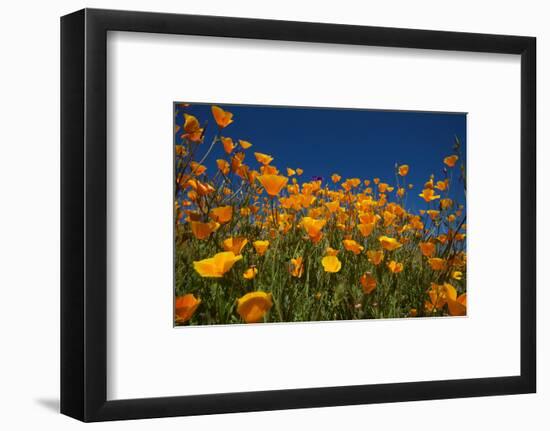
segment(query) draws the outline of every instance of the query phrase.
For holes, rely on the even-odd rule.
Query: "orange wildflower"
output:
[[[221,108],[217,106],[212,106],[211,110],[215,120],[217,124],[220,128],[224,128],[231,124],[233,121],[233,114],[230,112],[226,111]]]
[[[273,304],[272,301],[272,297],[270,293],[259,291],[246,293],[245,295],[237,300],[237,311],[241,318],[247,323],[256,323],[263,319],[265,315],[271,308]]]
[[[178,323],[183,323],[188,321],[191,319],[201,302],[201,300],[197,298],[192,294],[188,294],[176,297],[175,304],[175,321]]]

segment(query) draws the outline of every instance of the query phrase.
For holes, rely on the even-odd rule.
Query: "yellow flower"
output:
[[[444,270],[446,267],[446,262],[444,259],[438,258],[431,258],[427,260],[429,264],[434,271]]]
[[[427,257],[432,257],[435,253],[436,248],[434,243],[429,242],[422,242],[418,244],[422,254]]]
[[[251,292],[246,294],[237,300],[237,311],[241,318],[247,323],[258,323],[272,307],[272,297],[271,293],[266,293],[262,291],[257,291],[255,292]]]
[[[283,176],[273,175],[261,175],[257,177],[257,178],[268,194],[269,196],[274,197],[278,195],[282,189],[288,182],[288,178]]]
[[[183,323],[191,319],[201,302],[201,300],[197,298],[192,294],[187,294],[185,295],[176,297],[175,304],[175,319],[177,323]]]
[[[249,142],[244,140],[239,140],[239,144],[243,149],[247,149],[251,147],[253,145]]]
[[[224,128],[226,127],[233,122],[233,115],[231,112],[225,111],[221,108],[217,106],[212,106],[212,113],[216,122],[220,128]]]
[[[402,247],[402,245],[399,241],[394,238],[393,238],[386,236],[381,236],[380,235],[379,240],[383,248],[387,250],[392,251]]]
[[[375,226],[375,223],[361,223],[357,225],[357,226],[362,235],[365,237],[369,236],[372,232]]]
[[[231,138],[227,137],[221,137],[222,145],[223,143],[224,151],[228,154],[230,154],[233,150],[235,147],[235,146]]]
[[[257,253],[261,256],[263,256],[267,250],[269,246],[269,241],[265,240],[258,240],[253,242],[253,245]]]
[[[232,218],[233,212],[233,208],[230,206],[222,206],[224,207],[219,207],[212,209],[210,213],[212,218],[216,221],[223,224],[231,220]]]
[[[322,258],[321,262],[326,273],[327,272],[332,273],[336,273],[340,271],[342,265],[341,264],[340,260],[335,256],[326,256]]]
[[[406,176],[408,174],[409,170],[409,166],[405,164],[400,166],[399,165],[398,171],[400,176]]]
[[[422,197],[426,202],[430,202],[436,199],[440,199],[440,195],[435,195],[435,192],[430,188],[425,188],[419,196],[420,197]]]
[[[231,237],[226,239],[225,239],[222,244],[223,247],[225,251],[230,251],[232,252],[236,255],[240,255],[243,249],[249,241],[246,238],[242,237]]]
[[[403,271],[403,264],[401,263],[395,262],[397,261],[391,260],[387,265],[391,272],[394,273],[399,273]]]
[[[205,223],[197,221],[190,221],[191,229],[193,234],[197,239],[202,240],[208,238],[212,232],[216,231],[220,227],[219,223],[212,221]]]
[[[242,259],[242,255],[235,255],[232,251],[216,253],[213,257],[193,262],[194,268],[202,277],[208,277],[219,278],[229,271],[236,262]]]
[[[459,157],[456,155],[450,155],[452,156],[445,157],[444,160],[444,164],[445,164],[450,167],[454,167]]]
[[[321,229],[326,225],[326,220],[320,219],[315,219],[311,217],[303,217],[301,222],[302,226],[306,231],[308,235],[313,242],[318,242],[322,236]]]
[[[371,274],[372,273],[366,273],[361,276],[360,281],[362,288],[362,289],[365,294],[369,294],[373,291],[374,291],[377,285],[377,281],[376,280]]]
[[[343,242],[344,248],[349,251],[351,251],[356,255],[360,254],[364,247],[358,244],[356,241],[352,240],[345,239]]]
[[[248,280],[254,279],[258,272],[258,269],[255,267],[253,266],[249,268],[243,273],[243,277]]]
[[[341,180],[341,176],[337,174],[332,174],[331,179],[334,182],[332,183],[337,183]]]
[[[453,271],[451,276],[452,276],[453,279],[458,280],[462,280],[463,273],[460,271]]]
[[[370,250],[368,251],[367,252],[368,260],[375,265],[379,265],[382,261],[384,257],[384,253],[383,250]]]
[[[300,278],[303,274],[304,267],[303,263],[303,259],[302,257],[299,257],[291,259],[290,264],[291,262],[291,268],[290,273],[293,277]]]
[[[199,122],[195,116],[184,113],[185,122],[184,127],[185,134],[182,135],[182,138],[186,138],[194,142],[199,142],[201,139],[203,131],[203,128],[201,128]]]
[[[258,162],[262,164],[263,165],[268,165],[273,161],[273,157],[269,155],[263,153],[255,152],[254,154]]]
[[[294,169],[288,168],[287,169],[287,176],[291,177],[292,176],[296,174],[296,171]]]

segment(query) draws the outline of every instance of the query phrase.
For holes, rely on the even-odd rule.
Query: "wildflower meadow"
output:
[[[174,188],[175,276],[174,325],[197,325],[272,322],[295,322],[466,315],[466,171],[464,142],[450,134],[444,154],[421,182],[413,184],[410,177],[416,165],[397,154],[391,154],[395,162],[385,176],[374,177],[366,170],[362,176],[347,177],[341,172],[308,172],[298,164],[290,166],[279,164],[275,147],[264,148],[261,143],[233,133],[234,125],[241,120],[232,106],[209,105],[204,117],[195,116],[189,103],[175,103]],[[348,157],[363,157],[360,153]]]

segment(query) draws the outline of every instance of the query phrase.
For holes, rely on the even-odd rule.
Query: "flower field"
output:
[[[240,120],[228,108],[212,105],[209,118],[199,118],[186,112],[187,104],[177,104],[181,120],[175,122],[175,301],[174,320],[176,325],[199,325],[241,323],[318,321],[466,315],[466,209],[449,196],[453,187],[466,191],[465,172],[461,143],[457,138],[445,157],[432,169],[438,174],[426,178],[422,185],[408,182],[411,167],[404,161],[396,160],[394,171],[381,178],[346,178],[335,172],[327,173],[327,178],[313,177],[298,166],[277,166],[277,155],[262,148],[260,143],[246,141],[231,132],[231,125]],[[212,139],[205,140],[206,129],[214,133]]]

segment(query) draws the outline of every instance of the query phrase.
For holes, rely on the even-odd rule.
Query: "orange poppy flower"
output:
[[[297,168],[296,171],[297,175],[300,176],[303,174],[303,169],[299,168]]]
[[[340,209],[340,202],[336,200],[337,201],[333,201],[325,203],[325,205],[331,213],[333,213]]]
[[[212,113],[216,122],[220,128],[224,128],[226,127],[233,122],[233,114],[230,112],[226,111],[221,108],[217,106],[212,106]]]
[[[392,273],[399,273],[403,271],[403,264],[393,260],[388,263],[388,267]]]
[[[375,265],[379,265],[382,261],[384,257],[384,253],[383,250],[370,250],[368,251],[367,252],[368,260]]]
[[[269,241],[265,240],[258,240],[253,242],[253,245],[257,253],[261,256],[263,256],[267,250],[269,246]]]
[[[265,315],[272,307],[272,294],[260,291],[246,293],[245,295],[237,300],[237,311],[241,318],[247,323],[256,323],[263,319]]]
[[[191,319],[201,302],[201,300],[197,298],[192,294],[188,294],[176,297],[175,304],[175,321],[178,323],[183,323],[188,321]]]
[[[222,247],[223,247],[225,251],[230,251],[232,252],[236,255],[240,255],[243,249],[249,241],[246,238],[242,237],[231,237],[226,239],[222,242]]]
[[[322,235],[321,229],[326,225],[326,220],[322,219],[317,219],[310,217],[303,217],[301,223],[302,226],[305,230],[312,241],[317,242],[319,241]]]
[[[269,155],[263,153],[255,152],[254,154],[256,158],[257,161],[263,165],[268,165],[273,161],[273,157]]]
[[[445,210],[452,207],[453,203],[452,199],[448,198],[445,198],[440,200],[440,206],[442,210]]]
[[[301,257],[297,257],[290,260],[291,266],[290,273],[292,277],[300,278],[303,274],[304,267],[303,262],[303,258]]]
[[[193,160],[190,164],[192,174],[198,176],[203,174],[207,169],[205,166],[198,163],[194,161]]]
[[[426,202],[430,202],[434,200],[438,199],[442,196],[438,195],[435,195],[435,192],[430,188],[425,188],[419,195],[419,197],[422,197]]]
[[[356,255],[360,254],[364,247],[357,243],[356,241],[352,240],[345,239],[343,242],[344,248],[349,251],[351,251]]]
[[[195,116],[184,113],[184,120],[185,118],[184,128],[185,134],[182,135],[182,138],[186,138],[193,142],[200,142],[202,135],[204,129],[200,127],[199,122]]]
[[[402,245],[399,241],[394,238],[393,238],[386,236],[381,236],[378,238],[383,248],[384,248],[389,251],[393,251],[403,246]]]
[[[467,297],[466,293],[459,295],[455,300],[451,297],[447,298],[448,311],[451,316],[462,316],[466,315],[467,307]],[[456,297],[456,292],[455,295]]]
[[[235,148],[235,144],[234,144],[232,139],[228,137],[223,137],[219,138],[221,139],[224,149],[224,151],[228,154],[230,154],[233,150]]]
[[[288,168],[287,169],[287,176],[291,177],[292,176],[296,174],[296,171],[294,169]]]
[[[217,207],[212,209],[210,213],[211,217],[216,221],[223,224],[224,223],[229,222],[232,218],[233,212],[233,208],[230,206],[224,206],[222,207]]]
[[[409,170],[409,166],[405,164],[400,166],[399,165],[398,172],[400,176],[406,176],[408,174]]]
[[[194,268],[200,275],[202,277],[220,278],[231,269],[236,262],[242,259],[242,255],[236,255],[232,252],[228,251],[215,254],[213,257],[193,262]]]
[[[243,149],[247,149],[251,147],[253,145],[249,142],[244,140],[238,140],[239,144]]]
[[[255,267],[250,267],[243,273],[243,277],[248,280],[254,279],[258,272],[258,269]]]
[[[219,170],[225,175],[228,175],[230,170],[230,168],[229,164],[226,160],[220,159],[219,158],[216,162]]]
[[[269,196],[273,197],[277,196],[286,184],[287,184],[288,180],[286,177],[277,175],[261,175],[257,177],[257,178],[268,194]]]
[[[372,232],[375,226],[375,223],[361,223],[357,225],[357,226],[362,235],[365,237],[369,236]]]
[[[333,248],[329,246],[328,246],[325,251],[325,255],[330,256],[337,256],[339,252],[339,250]]]
[[[428,259],[429,266],[430,265],[432,270],[436,271],[445,270],[446,266],[446,262],[445,259],[439,258],[432,258]]]
[[[337,174],[332,174],[331,177],[331,181],[332,179],[333,183],[337,183],[341,180],[341,176]]]
[[[427,257],[432,257],[435,253],[436,249],[435,244],[434,244],[430,242],[422,242],[418,244],[422,254]]]
[[[448,184],[448,180],[444,180],[446,181],[437,181],[435,188],[436,188],[441,191],[445,191],[447,188]]]
[[[445,164],[449,167],[454,167],[459,158],[457,155],[452,155],[444,158],[444,164]]]
[[[197,193],[198,195],[203,196],[208,195],[214,192],[216,190],[210,184],[201,182],[201,181],[193,179],[189,179],[187,182]]]
[[[372,273],[366,273],[361,276],[360,281],[362,288],[362,289],[365,294],[369,294],[373,291],[374,291],[377,285],[377,281],[376,280],[371,274]]]
[[[212,221],[205,223],[197,221],[190,221],[191,230],[196,239],[202,240],[209,237],[211,233],[215,232],[219,227],[219,223]]]

